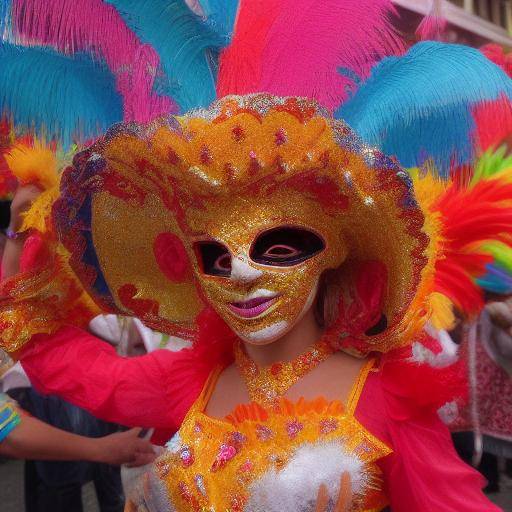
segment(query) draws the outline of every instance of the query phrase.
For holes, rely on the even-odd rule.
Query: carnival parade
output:
[[[0,507],[4,512],[512,512],[512,52],[512,2],[497,0],[426,1],[357,0],[0,0]]]

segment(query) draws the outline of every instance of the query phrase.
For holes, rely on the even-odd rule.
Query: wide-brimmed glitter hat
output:
[[[293,224],[315,229],[329,245],[343,242],[346,247],[347,259],[335,270],[345,291],[340,299],[340,319],[332,325],[333,338],[344,348],[360,352],[387,349],[406,342],[418,328],[424,313],[419,304],[431,279],[427,256],[428,236],[423,232],[424,216],[414,199],[408,173],[379,151],[362,143],[346,124],[331,117],[312,100],[256,95],[227,97],[202,110],[180,117],[165,118],[149,126],[119,125],[92,146],[75,157],[73,165],[64,172],[61,182],[61,196],[54,208],[54,220],[62,243],[71,254],[70,263],[87,291],[103,309],[137,317],[156,330],[183,335],[195,332],[195,318],[207,304],[195,277],[194,235],[198,222],[206,233],[241,197],[249,215],[260,201],[267,200],[269,208],[258,214],[261,225]],[[368,296],[359,294],[353,273],[370,273],[379,292],[374,309],[358,326],[353,310],[363,314],[371,306],[357,307]],[[364,334],[382,316],[386,324],[376,333]],[[280,205],[284,198],[292,206],[283,214]]]
[[[8,19],[22,46],[4,40],[0,48],[2,57],[0,110],[15,121],[17,131],[23,126],[68,148],[77,140],[84,147],[62,177],[60,196],[52,211],[53,229],[48,235],[58,255],[52,270],[5,285],[0,298],[0,325],[10,347],[20,347],[34,333],[56,330],[81,291],[76,286],[74,274],[101,309],[138,316],[152,328],[192,338],[197,330],[196,317],[208,304],[198,282],[192,244],[195,227],[229,214],[237,224],[236,204],[283,212],[284,196],[294,222],[324,234],[329,249],[343,246],[346,259],[327,261],[320,293],[334,283],[339,290],[329,296],[331,314],[326,326],[338,347],[360,353],[391,348],[411,341],[430,314],[429,297],[435,289],[449,295],[451,286],[440,287],[432,275],[445,256],[438,212],[418,208],[405,168],[434,163],[441,173],[474,160],[473,111],[483,102],[512,97],[512,83],[505,73],[473,48],[425,41],[406,51],[391,22],[394,9],[390,0],[234,2],[229,9],[218,10],[218,4],[191,8],[185,3],[175,5],[169,18],[149,6],[143,13],[137,1],[119,11],[109,5],[99,5],[90,15],[109,22],[123,44],[109,46],[95,22],[84,28],[78,19],[56,16],[53,8],[28,7],[24,16]],[[41,38],[37,28],[45,26],[45,41],[57,50],[22,45]],[[125,121],[102,136],[104,129],[115,121]],[[26,84],[39,84],[36,93]]]

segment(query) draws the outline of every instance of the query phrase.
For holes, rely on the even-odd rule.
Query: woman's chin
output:
[[[279,321],[263,328],[251,331],[235,332],[245,343],[256,346],[262,346],[269,345],[283,337],[290,329],[290,324],[286,321]]]

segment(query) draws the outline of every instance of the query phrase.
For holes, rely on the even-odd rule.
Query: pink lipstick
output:
[[[260,315],[273,305],[278,297],[274,296],[275,297],[261,297],[253,298],[249,300],[242,302],[234,302],[229,304],[229,307],[232,312],[238,316],[244,318],[254,318]]]

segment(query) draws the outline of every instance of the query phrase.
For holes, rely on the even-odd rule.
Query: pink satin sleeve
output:
[[[191,405],[200,392],[205,379],[195,372],[192,379],[191,371],[194,367],[190,360],[190,349],[175,353],[165,350],[159,350],[147,355],[131,358],[125,358],[117,355],[112,346],[82,330],[72,327],[64,327],[55,334],[35,336],[30,345],[23,353],[21,359],[23,366],[35,388],[46,394],[55,394],[87,410],[99,418],[129,426],[176,430]]]
[[[368,379],[356,411],[357,418],[369,431],[392,448],[393,453],[380,461],[379,465],[383,473],[385,490],[393,512],[498,512],[502,510],[488,500],[481,490],[485,482],[482,476],[475,470],[464,463],[458,456],[455,450],[448,430],[436,415],[431,413],[419,414],[417,410],[411,412],[409,407],[401,407],[397,397],[390,397],[381,382],[379,373],[373,373]]]

